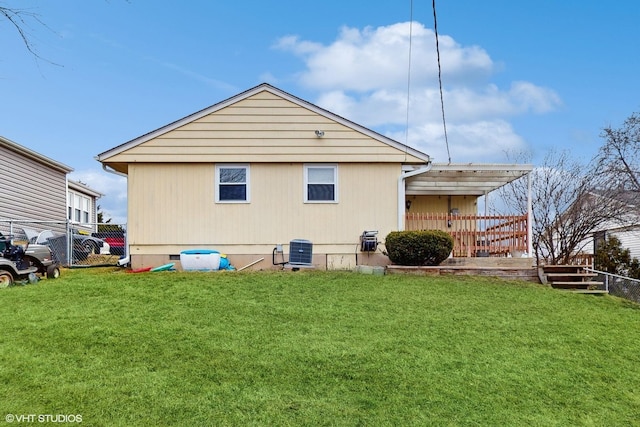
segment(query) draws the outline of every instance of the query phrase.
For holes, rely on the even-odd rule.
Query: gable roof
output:
[[[85,184],[80,181],[68,180],[68,187],[69,189],[86,195],[95,198],[100,198],[105,195],[91,188]]]
[[[287,102],[294,106],[299,107],[325,119],[325,123],[329,121],[345,128],[363,135],[371,140],[376,141],[396,153],[401,153],[408,163],[429,163],[431,159],[428,155],[355,123],[270,85],[264,83],[176,121],[104,152],[96,156],[96,160],[115,168],[121,172],[126,172],[126,162],[137,161],[121,155],[128,153],[132,153],[136,150],[140,153],[140,147],[146,143],[157,138],[170,138],[172,132],[180,132],[179,129],[193,124],[199,120],[204,120],[210,115],[215,113],[222,114],[222,110],[228,107],[239,105],[257,95],[267,93]],[[208,139],[201,136],[200,139]],[[383,155],[381,158],[388,158]]]
[[[640,211],[640,195],[637,191],[625,189],[610,188],[608,189],[592,189],[585,194],[610,202],[616,202],[624,204],[631,210]]]
[[[21,145],[7,138],[0,136],[0,147],[3,147],[7,149],[39,163],[53,169],[66,174],[74,170],[73,168],[36,152]]]

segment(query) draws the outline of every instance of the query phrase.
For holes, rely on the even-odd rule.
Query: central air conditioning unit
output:
[[[289,250],[289,262],[284,261],[284,255],[282,247],[284,245],[277,244],[273,251],[273,265],[282,265],[283,268],[290,267],[295,271],[301,268],[313,268],[312,259],[312,244],[310,241],[302,239],[295,239],[290,241]],[[283,261],[276,261],[277,256]]]
[[[312,244],[309,240],[295,239],[290,242],[289,263],[293,265],[300,264],[308,265],[312,264]]]

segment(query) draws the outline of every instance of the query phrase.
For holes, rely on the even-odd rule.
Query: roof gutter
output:
[[[398,231],[404,231],[405,198],[405,180],[408,178],[425,173],[431,170],[433,166],[432,162],[430,160],[426,165],[419,168],[415,170],[403,173],[398,177],[398,188],[397,195],[398,193],[397,210],[398,208],[397,217],[397,227]]]
[[[121,172],[117,171],[114,169],[110,168],[105,164],[103,162],[102,167],[102,169],[106,172],[110,173],[126,178],[128,178],[128,175]]]

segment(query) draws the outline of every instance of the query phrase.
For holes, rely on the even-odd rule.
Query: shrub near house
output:
[[[388,234],[385,240],[386,254],[394,264],[412,266],[433,266],[438,265],[443,261],[448,258],[453,248],[453,239],[449,234],[443,231],[435,230],[428,230],[424,231],[395,231]]]

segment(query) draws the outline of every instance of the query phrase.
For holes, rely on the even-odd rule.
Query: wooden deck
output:
[[[405,230],[442,230],[451,235],[454,241],[453,257],[502,257],[513,256],[518,257],[526,252],[528,247],[527,238],[527,215],[505,216],[477,215],[463,215],[459,214],[410,212],[405,215]]]

